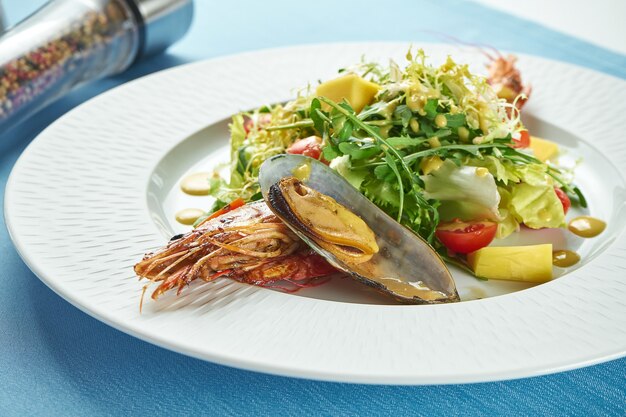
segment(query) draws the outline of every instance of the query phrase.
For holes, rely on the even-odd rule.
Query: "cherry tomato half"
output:
[[[321,145],[322,139],[316,136],[312,136],[305,138],[301,139],[293,143],[286,151],[286,153],[293,154],[297,154],[301,155],[308,156],[314,159],[320,159],[322,150],[321,149]]]
[[[554,189],[557,196],[561,202],[563,206],[564,215],[565,213],[566,215],[568,211],[571,206],[571,202],[569,198],[565,192],[561,189],[556,187]]]
[[[530,146],[530,135],[528,131],[526,130],[521,130],[518,134],[513,136],[514,145],[512,146],[515,148],[526,148]]]
[[[435,232],[436,236],[445,247],[454,252],[465,254],[478,250],[490,244],[494,238],[497,230],[497,223],[489,221],[467,222],[463,222],[459,220],[455,220],[451,222],[440,224]]]

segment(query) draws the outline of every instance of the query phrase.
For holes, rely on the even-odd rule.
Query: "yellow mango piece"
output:
[[[340,102],[345,99],[358,114],[365,106],[371,103],[380,89],[379,85],[368,81],[355,74],[349,74],[338,78],[327,81],[319,85],[316,90],[316,95],[325,97],[335,102]]]
[[[478,250],[467,255],[467,260],[471,268],[477,276],[489,279],[494,279],[543,283],[552,280],[552,244],[541,244],[539,245],[503,247],[486,247]]]
[[[534,136],[530,136],[530,147],[533,151],[536,158],[543,162],[552,159],[559,153],[559,149],[557,144],[551,141]]]

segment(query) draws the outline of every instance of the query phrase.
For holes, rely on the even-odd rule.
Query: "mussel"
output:
[[[259,180],[263,196],[270,209],[288,225],[297,235],[338,269],[345,272],[358,281],[393,297],[400,302],[414,304],[432,304],[456,302],[459,298],[453,278],[442,260],[432,247],[420,237],[388,216],[333,170],[319,161],[301,155],[278,155],[265,161],[260,170]]]

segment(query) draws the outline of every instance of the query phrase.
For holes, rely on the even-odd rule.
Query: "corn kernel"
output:
[[[447,126],[447,121],[446,116],[442,114],[438,114],[435,118],[434,121],[436,126],[440,128],[443,128]]]
[[[435,155],[436,156],[424,157],[420,163],[420,169],[425,176],[432,172],[440,168],[443,163],[443,161],[440,157]]]
[[[459,127],[457,132],[460,140],[463,142],[467,142],[469,140],[469,136],[470,132],[469,131],[466,127],[462,126],[460,127]]]
[[[428,138],[428,143],[429,143],[431,148],[436,148],[441,146],[441,144],[438,137],[433,137],[429,139]]]

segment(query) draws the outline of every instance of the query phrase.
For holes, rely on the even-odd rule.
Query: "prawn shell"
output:
[[[437,304],[460,301],[454,280],[444,262],[429,244],[412,231],[395,221],[365,197],[342,177],[323,163],[305,156],[284,154],[272,157],[265,161],[260,170],[259,181],[262,193],[270,209],[282,220],[303,240],[338,269],[344,271],[356,280],[370,286],[403,303],[412,304]],[[379,250],[368,261],[357,264],[347,263],[330,251],[321,246],[316,240],[314,231],[308,230],[306,225],[299,218],[296,204],[287,204],[278,184],[283,178],[293,177],[295,172],[308,172],[307,176],[299,178],[304,185],[324,195],[328,196],[365,221],[374,233]],[[301,166],[308,166],[304,171]]]

